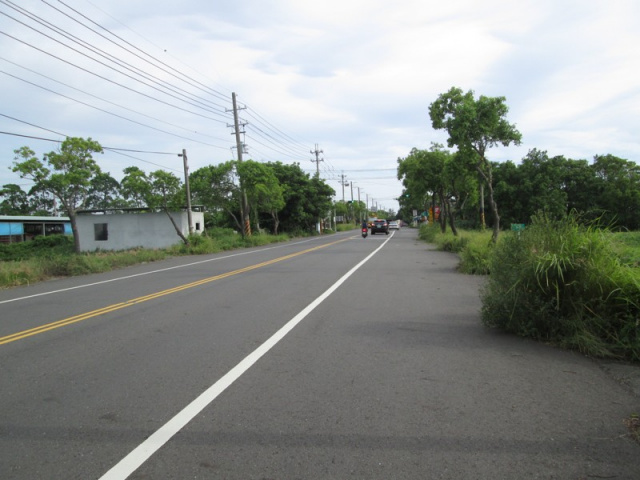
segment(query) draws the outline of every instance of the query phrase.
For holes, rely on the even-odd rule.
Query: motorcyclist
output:
[[[368,229],[368,225],[366,220],[363,220],[361,226],[362,230]]]

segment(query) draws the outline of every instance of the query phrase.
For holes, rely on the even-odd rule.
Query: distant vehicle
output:
[[[391,231],[391,229],[396,229],[396,230],[400,229],[400,225],[398,221],[390,221],[388,225],[388,227]]]
[[[386,219],[375,219],[371,227],[371,234],[373,235],[376,233],[384,233],[388,235],[389,233],[389,225]]]

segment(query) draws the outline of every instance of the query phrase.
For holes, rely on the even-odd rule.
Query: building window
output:
[[[200,231],[200,223],[198,222],[196,222],[195,230],[198,231]]]
[[[99,224],[94,224],[94,227],[95,241],[107,241],[108,239],[108,224],[106,223],[103,223]]]

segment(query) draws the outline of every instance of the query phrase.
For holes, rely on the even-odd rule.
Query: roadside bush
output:
[[[489,273],[489,259],[492,252],[491,232],[487,231],[478,231],[458,230],[458,236],[454,236],[450,231],[442,234],[439,224],[421,225],[419,232],[419,238],[429,243],[435,244],[439,250],[451,252],[459,254],[461,261],[459,265],[459,269],[462,273],[483,275]]]
[[[336,231],[338,232],[349,231],[360,227],[360,224],[356,225],[352,223],[348,223],[344,224],[337,224],[336,227]]]
[[[431,223],[427,224],[420,224],[418,235],[419,239],[420,239],[428,243],[436,243],[436,239],[441,232],[439,225]]]
[[[37,236],[32,240],[24,242],[8,244],[0,244],[0,261],[14,261],[27,259],[35,257],[54,257],[58,255],[65,255],[74,253],[74,242],[72,236],[62,235],[51,235],[49,236]]]
[[[532,217],[532,223],[524,232],[504,233],[489,262],[490,276],[482,294],[482,320],[485,325],[500,328],[516,334],[550,342],[594,356],[640,360],[640,286],[632,269],[620,262],[612,247],[612,234],[607,230],[581,225],[576,215],[559,220],[551,220],[542,213]]]
[[[467,246],[460,252],[460,260],[459,270],[464,273],[478,275],[486,275],[490,273],[490,256],[492,252],[492,242],[490,242],[490,236],[489,234],[486,242],[477,242],[469,241]]]

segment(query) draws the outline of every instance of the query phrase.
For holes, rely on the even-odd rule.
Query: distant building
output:
[[[6,244],[11,243],[16,243],[31,240],[36,236],[46,236],[56,234],[63,234],[72,235],[71,225],[68,217],[23,216],[6,216],[2,215],[0,218],[0,243]]]
[[[79,211],[76,218],[81,251],[108,250],[122,250],[139,247],[148,248],[166,248],[181,241],[172,223],[166,213],[151,211],[144,209],[109,209],[105,210]],[[194,207],[192,214],[193,233],[200,234],[204,231],[204,214],[201,207]],[[184,236],[189,234],[187,211],[169,212]]]

